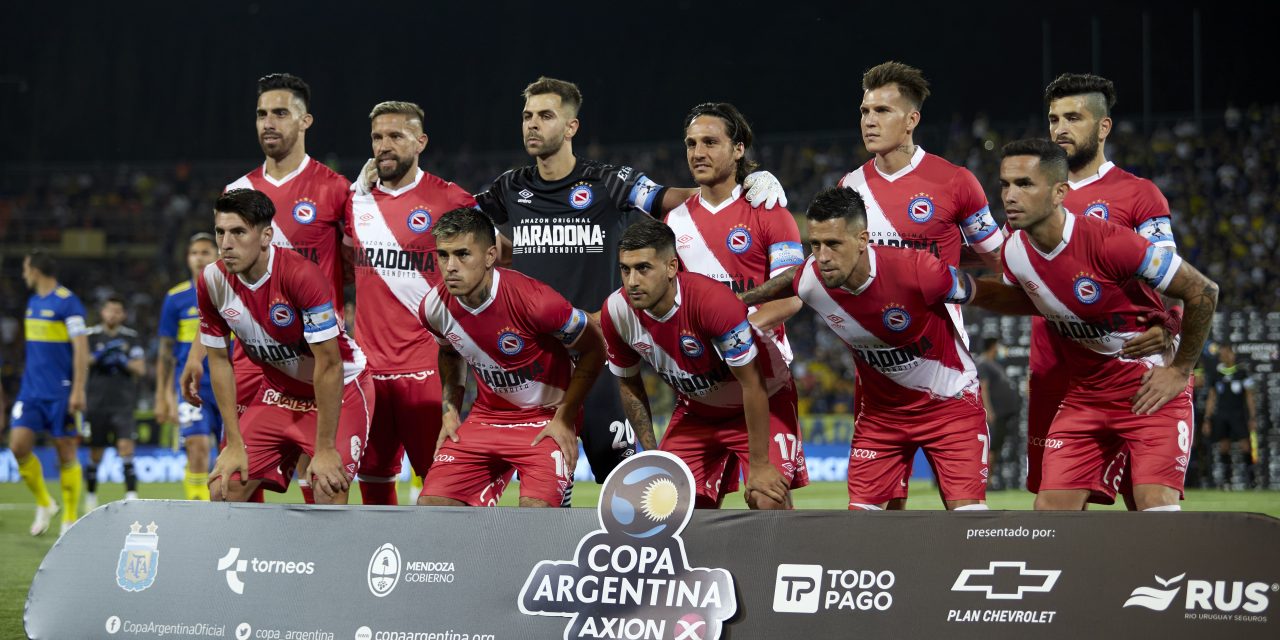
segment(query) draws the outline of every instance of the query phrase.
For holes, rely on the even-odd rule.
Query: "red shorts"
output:
[[[1069,376],[1062,372],[1055,372],[1038,373],[1032,372],[1029,384],[1027,453],[1028,471],[1026,486],[1029,492],[1038,493],[1042,475],[1042,463],[1051,426],[1061,404],[1069,388]]]
[[[921,419],[878,414],[864,409],[856,421],[849,459],[848,488],[850,503],[879,504],[894,498],[904,497],[913,459],[917,449],[922,448],[935,474],[943,500],[984,500],[988,473],[989,439],[985,416],[975,398],[955,401],[959,410],[946,415]]]
[[[1054,421],[1049,437],[1054,446],[1046,449],[1041,490],[1070,490],[1085,489],[1106,495],[1101,482],[1108,472],[1107,465],[1113,462],[1122,445],[1127,447],[1133,485],[1156,484],[1182,491],[1193,437],[1193,424],[1190,387],[1152,415],[1134,415],[1128,398],[1105,401],[1071,395],[1065,400]]]
[[[514,470],[519,474],[520,496],[546,501],[552,507],[563,505],[565,494],[572,487],[573,470],[568,469],[559,446],[553,438],[546,437],[535,446],[529,445],[545,425],[530,426],[491,425],[467,419],[458,429],[459,442],[445,439],[424,479],[422,495],[450,498],[472,506],[495,506]]]
[[[240,426],[247,453],[250,479],[260,480],[265,488],[280,492],[288,489],[299,454],[313,455],[317,417],[313,399],[296,398],[282,394],[264,385],[253,398],[240,419]],[[369,374],[363,372],[356,380],[344,385],[342,402],[335,442],[348,478],[356,476],[370,428],[370,415],[375,405],[374,388]]]
[[[680,457],[691,469],[701,504],[719,503],[724,489],[737,488],[737,469],[745,475],[749,469],[749,445],[745,418],[708,418],[688,413],[678,406],[658,448]],[[807,485],[809,481],[796,409],[795,388],[790,386],[775,393],[769,401],[770,425],[769,460],[794,490]],[[727,468],[735,471],[726,483]]]
[[[431,464],[441,425],[441,385],[435,371],[386,375],[373,374],[373,383],[378,400],[372,421],[368,442],[360,468],[361,481],[393,479],[400,473],[403,454],[407,453],[415,475],[424,476]]]

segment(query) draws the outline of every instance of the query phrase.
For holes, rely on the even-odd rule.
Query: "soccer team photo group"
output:
[[[1263,541],[1274,532],[1280,510],[1279,376],[1280,316],[1275,290],[1280,110],[1228,107],[1222,124],[1135,130],[1139,94],[1149,126],[1151,91],[1098,72],[1096,17],[1094,64],[1050,71],[1045,35],[1045,84],[1024,77],[966,101],[1019,92],[1019,127],[925,117],[955,70],[897,55],[839,73],[854,103],[808,107],[841,111],[853,140],[760,130],[757,76],[735,92],[686,90],[684,112],[651,111],[671,137],[655,147],[601,147],[591,120],[615,107],[558,64],[492,94],[503,98],[454,125],[397,90],[367,104],[367,119],[338,121],[324,102],[344,90],[336,77],[266,65],[243,112],[263,156],[229,175],[184,163],[167,183],[130,178],[146,206],[70,178],[21,195],[21,173],[6,178],[0,221],[5,243],[7,309],[23,315],[3,327],[4,545],[30,549],[2,590],[23,613],[11,632],[32,637],[117,637],[596,638],[847,637],[858,624],[872,637],[1063,637],[1114,623],[1132,626],[1122,637],[1199,637],[1216,630],[1266,638],[1280,559]],[[437,144],[492,113],[509,114],[481,125],[519,138],[524,153],[488,156]],[[1163,560],[1162,545],[1203,537],[1204,550],[1223,547],[1222,572]],[[108,223],[48,229],[12,212],[88,207]],[[315,138],[364,138],[368,161],[341,163],[315,146]],[[87,608],[51,617],[51,595],[76,580],[79,561]],[[186,612],[155,600],[181,592],[182,575],[217,597]],[[411,607],[383,619],[362,608],[409,598],[440,599],[415,618]],[[257,610],[291,591],[308,602],[273,619]],[[318,607],[310,576],[352,595]],[[1122,557],[1133,564],[1090,593],[1101,567]],[[359,588],[325,564],[336,553],[357,568]],[[1215,188],[1243,208],[1234,217],[1199,194]],[[219,603],[270,586],[260,605]],[[91,549],[105,545],[110,569],[97,570]],[[1115,546],[1089,554],[1088,534]],[[1169,534],[1143,547],[1141,530]],[[361,64],[389,64],[383,51]]]

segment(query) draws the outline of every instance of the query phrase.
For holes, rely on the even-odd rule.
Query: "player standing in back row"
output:
[[[123,299],[113,294],[102,303],[100,311],[101,323],[90,328],[87,335],[91,354],[90,376],[87,388],[88,403],[85,418],[89,432],[90,457],[84,473],[86,491],[84,508],[86,513],[97,507],[98,466],[108,445],[108,434],[113,435],[115,448],[122,462],[126,500],[137,498],[137,477],[133,458],[137,438],[136,413],[139,381],[146,373],[144,353],[137,331],[122,324],[128,318]]]
[[[889,61],[867,70],[862,79],[864,92],[860,110],[860,128],[865,149],[876,156],[841,179],[837,185],[858,191],[865,205],[870,242],[874,244],[907,247],[930,252],[948,266],[959,266],[962,244],[972,247],[988,269],[999,270],[999,249],[1004,237],[991,214],[983,189],[970,171],[927,152],[913,141],[914,132],[921,122],[921,107],[931,91],[921,71],[904,63]],[[948,305],[948,311],[967,348],[968,341],[958,305]],[[902,479],[901,493],[888,503],[890,509],[904,508],[907,491],[906,478]],[[856,399],[855,414],[862,400]]]
[[[294,251],[319,266],[328,279],[336,297],[339,314],[343,308],[342,219],[349,199],[350,181],[309,156],[305,149],[306,135],[315,118],[310,112],[311,92],[309,85],[297,76],[280,73],[259,78],[256,112],[256,127],[259,143],[266,157],[264,164],[229,185],[225,189],[253,189],[264,193],[271,199],[276,211],[272,224],[274,245]],[[262,379],[262,371],[240,350],[235,350],[233,363],[240,393],[236,403],[242,411]],[[198,380],[203,371],[204,347],[197,344],[191,351],[183,372],[184,395],[194,406],[199,406],[198,388],[192,388],[189,380]],[[310,487],[303,474],[298,481],[305,500],[313,503]],[[305,472],[305,458],[298,469]]]
[[[437,369],[438,349],[434,339],[418,320],[418,309],[429,290],[441,282],[432,225],[447,211],[476,204],[469,192],[420,168],[418,158],[427,145],[423,111],[414,103],[392,101],[377,104],[370,113],[373,152],[379,179],[368,194],[356,192],[346,215],[347,234],[355,245],[356,323],[360,330],[359,342],[367,357],[378,399],[368,445],[359,476],[363,504],[396,505],[396,480],[405,451],[416,475],[423,476],[431,465],[440,428],[441,387]]]
[[[1116,93],[1113,83],[1101,77],[1085,74],[1062,74],[1046,88],[1044,97],[1048,111],[1049,137],[1067,153],[1069,191],[1063,202],[1064,209],[1075,214],[1092,216],[1133,230],[1156,246],[1176,251],[1168,202],[1152,182],[1129,173],[1106,160],[1105,145],[1113,125],[1110,115],[1116,101]],[[1028,465],[1027,488],[1033,493],[1038,492],[1047,432],[1067,392],[1069,376],[1062,373],[1064,339],[1051,331],[1043,317],[1033,317],[1029,364],[1030,374],[1028,420]],[[1125,489],[1126,503],[1133,509],[1131,485],[1123,478],[1129,462],[1127,451],[1121,450],[1105,468],[1100,488],[1090,500],[1110,504],[1118,491]],[[1171,322],[1169,331],[1160,326],[1151,330],[1151,337],[1163,350],[1162,340],[1172,340],[1176,323]],[[1126,355],[1144,356],[1142,346],[1150,342],[1135,340],[1125,348]]]
[[[622,233],[638,214],[660,216],[695,194],[695,190],[662,187],[632,167],[609,165],[574,157],[572,141],[579,128],[578,114],[583,98],[576,84],[544,77],[526,87],[521,140],[536,164],[502,173],[486,191],[475,196],[479,205],[511,238],[499,237],[500,244],[510,243],[513,268],[554,287],[578,308],[597,310],[609,294],[618,288],[617,243]],[[600,377],[587,400],[582,436],[585,450],[597,480],[601,481],[621,460],[634,453],[635,436],[619,405],[617,386],[610,375]],[[755,204],[786,201],[774,176],[762,172],[747,179],[747,198]]]

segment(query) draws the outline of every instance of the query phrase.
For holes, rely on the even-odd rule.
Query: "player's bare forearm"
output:
[[[86,387],[91,357],[87,337],[82,335],[72,339],[73,351],[73,366],[72,393],[84,394]]]
[[[759,356],[745,366],[730,368],[742,387],[744,416],[746,421],[749,443],[749,464],[768,464],[769,430],[769,399],[759,369]]]
[[[756,311],[749,316],[751,324],[762,331],[768,332],[782,325],[797,313],[803,305],[802,301],[796,295],[783,299],[770,301],[759,306]]]
[[[192,343],[185,362],[183,364],[184,368],[189,366],[193,363],[199,365],[207,356],[207,348],[197,337]]]
[[[1219,291],[1219,286],[1188,263],[1184,261],[1166,289],[1167,294],[1182,301],[1184,308],[1182,327],[1182,339],[1174,356],[1171,366],[1190,376],[1196,362],[1199,358],[1210,331]]]
[[[579,353],[579,358],[573,370],[569,384],[557,413],[565,418],[567,424],[576,424],[585,399],[600,373],[605,361],[605,344],[598,321],[588,316],[587,325],[572,348]]]
[[[310,345],[315,361],[313,376],[313,388],[317,410],[315,445],[317,451],[322,448],[336,448],[336,436],[343,395],[343,367],[337,339],[332,339]]]
[[[660,220],[669,212],[678,207],[687,200],[698,193],[699,188],[686,188],[668,187],[663,190],[662,196],[657,211],[652,212],[653,216]]]
[[[793,284],[798,272],[798,267],[792,267],[760,285],[739,295],[740,299],[747,305],[758,305],[775,300],[780,300],[794,296],[793,289]]]
[[[983,266],[995,273],[1001,273],[1003,268],[1001,257],[1002,246],[992,251],[978,254]]]
[[[459,353],[450,346],[441,345],[438,355],[438,367],[440,372],[442,387],[442,413],[453,411],[460,414],[462,406],[465,384],[466,364]]]
[[[974,298],[967,304],[1005,315],[1041,315],[1034,304],[1021,288],[1007,285],[999,277],[986,276],[979,278],[974,278]]]
[[[658,446],[652,422],[652,414],[643,380],[640,375],[636,375],[619,378],[620,397],[625,417],[631,424],[641,445],[648,451],[656,450]]]
[[[156,379],[155,396],[158,404],[161,398],[167,398],[166,391],[172,388],[172,382],[176,360],[173,355],[173,338],[161,337],[159,341],[158,352],[156,359]]]
[[[146,370],[146,362],[141,358],[136,358],[129,361],[126,366],[127,370],[134,376],[138,378],[145,376]]]
[[[208,348],[207,353],[212,389],[223,421],[225,437],[227,446],[243,447],[243,439],[238,423],[238,415],[236,409],[236,383],[233,370],[228,355],[228,350],[224,348]]]

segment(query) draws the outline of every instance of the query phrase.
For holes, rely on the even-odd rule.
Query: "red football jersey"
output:
[[[863,410],[870,412],[889,412],[909,421],[926,415],[968,416],[980,411],[978,373],[959,329],[952,323],[947,306],[965,302],[971,295],[956,269],[927,253],[892,247],[869,246],[870,276],[857,290],[827,288],[822,281],[815,261],[811,256],[793,284],[796,292],[850,348],[864,392],[860,401]]]
[[[577,309],[547,285],[515,271],[495,268],[489,298],[477,308],[471,309],[450,294],[443,283],[431,289],[423,299],[419,313],[420,321],[442,345],[449,344],[469,363],[476,380],[478,393],[467,419],[497,425],[535,425],[549,421],[562,401],[569,384],[573,366],[568,349],[575,344],[588,324],[587,313]]]
[[[952,267],[958,264],[962,242],[972,245],[981,254],[999,249],[1004,235],[991,215],[983,189],[971,172],[925,151],[919,145],[908,166],[891,175],[885,174],[876,168],[874,158],[841,179],[839,185],[859,192],[865,202],[871,243],[927,250]]]
[[[1136,318],[1164,308],[1157,291],[1164,291],[1181,264],[1181,259],[1170,248],[1154,245],[1135,232],[1097,218],[1066,213],[1062,243],[1046,254],[1033,245],[1024,230],[1015,232],[1006,243],[1003,255],[1005,283],[1022,287],[1057,335],[1068,339],[1063,346],[1063,357],[1070,363],[1071,391],[1085,391],[1101,401],[1131,396],[1136,390],[1146,369],[1166,364],[1170,354],[1160,354],[1133,361],[1122,356],[1123,343],[1146,329]]]
[[[1103,219],[1136,232],[1155,245],[1176,250],[1168,202],[1154,183],[1121,169],[1108,161],[1101,166],[1097,174],[1076,182],[1069,182],[1071,189],[1064,201],[1064,208],[1071,212]],[[1033,318],[1032,346],[1029,357],[1029,366],[1032,371],[1049,372],[1061,364],[1062,339],[1054,332],[1047,329],[1042,318]]]
[[[296,170],[278,181],[267,175],[264,164],[227,186],[226,190],[244,188],[254,189],[264,193],[273,201],[276,211],[273,221],[273,245],[293,250],[319,266],[321,270],[330,280],[330,285],[335,293],[339,314],[343,307],[343,278],[341,265],[342,221],[350,195],[350,181],[307,155]]]
[[[269,251],[267,272],[258,282],[247,283],[239,275],[229,274],[221,260],[208,265],[197,282],[198,303],[201,314],[201,342],[209,347],[226,348],[232,331],[249,359],[260,366],[268,386],[277,391],[297,398],[314,399],[313,376],[315,362],[309,345],[337,338],[342,361],[344,384],[353,381],[364,369],[365,359],[358,346],[346,335],[336,309],[335,298],[326,276],[314,265],[295,253],[272,246]]]
[[[460,187],[419,169],[414,182],[394,191],[378,184],[368,195],[352,195],[345,219],[347,235],[354,246],[355,279],[359,303],[356,308],[356,325],[359,330],[359,341],[368,359],[371,372],[379,374],[409,373],[435,368],[438,349],[418,318],[418,311],[427,292],[442,281],[436,265],[436,242],[430,230],[435,220],[454,208],[476,206],[473,197]]]
[[[637,375],[642,361],[648,362],[675,391],[680,404],[693,414],[708,417],[742,416],[742,386],[729,368],[749,365],[762,350],[767,355],[761,370],[769,396],[790,384],[790,372],[775,343],[770,340],[757,341],[747,318],[747,308],[734,293],[710,278],[696,273],[679,272],[675,280],[675,305],[665,316],[657,317],[646,311],[634,310],[622,288],[610,295],[601,311],[601,323],[606,342],[610,371],[621,377]]]
[[[766,211],[763,207],[752,207],[746,200],[739,185],[729,199],[715,206],[707,205],[698,193],[667,214],[666,221],[677,237],[677,251],[684,269],[710,277],[728,286],[736,293],[753,289],[786,269],[804,263],[804,254],[799,231],[793,216],[784,207]],[[784,326],[780,325],[770,335],[789,364],[792,358],[792,351],[786,338]]]

